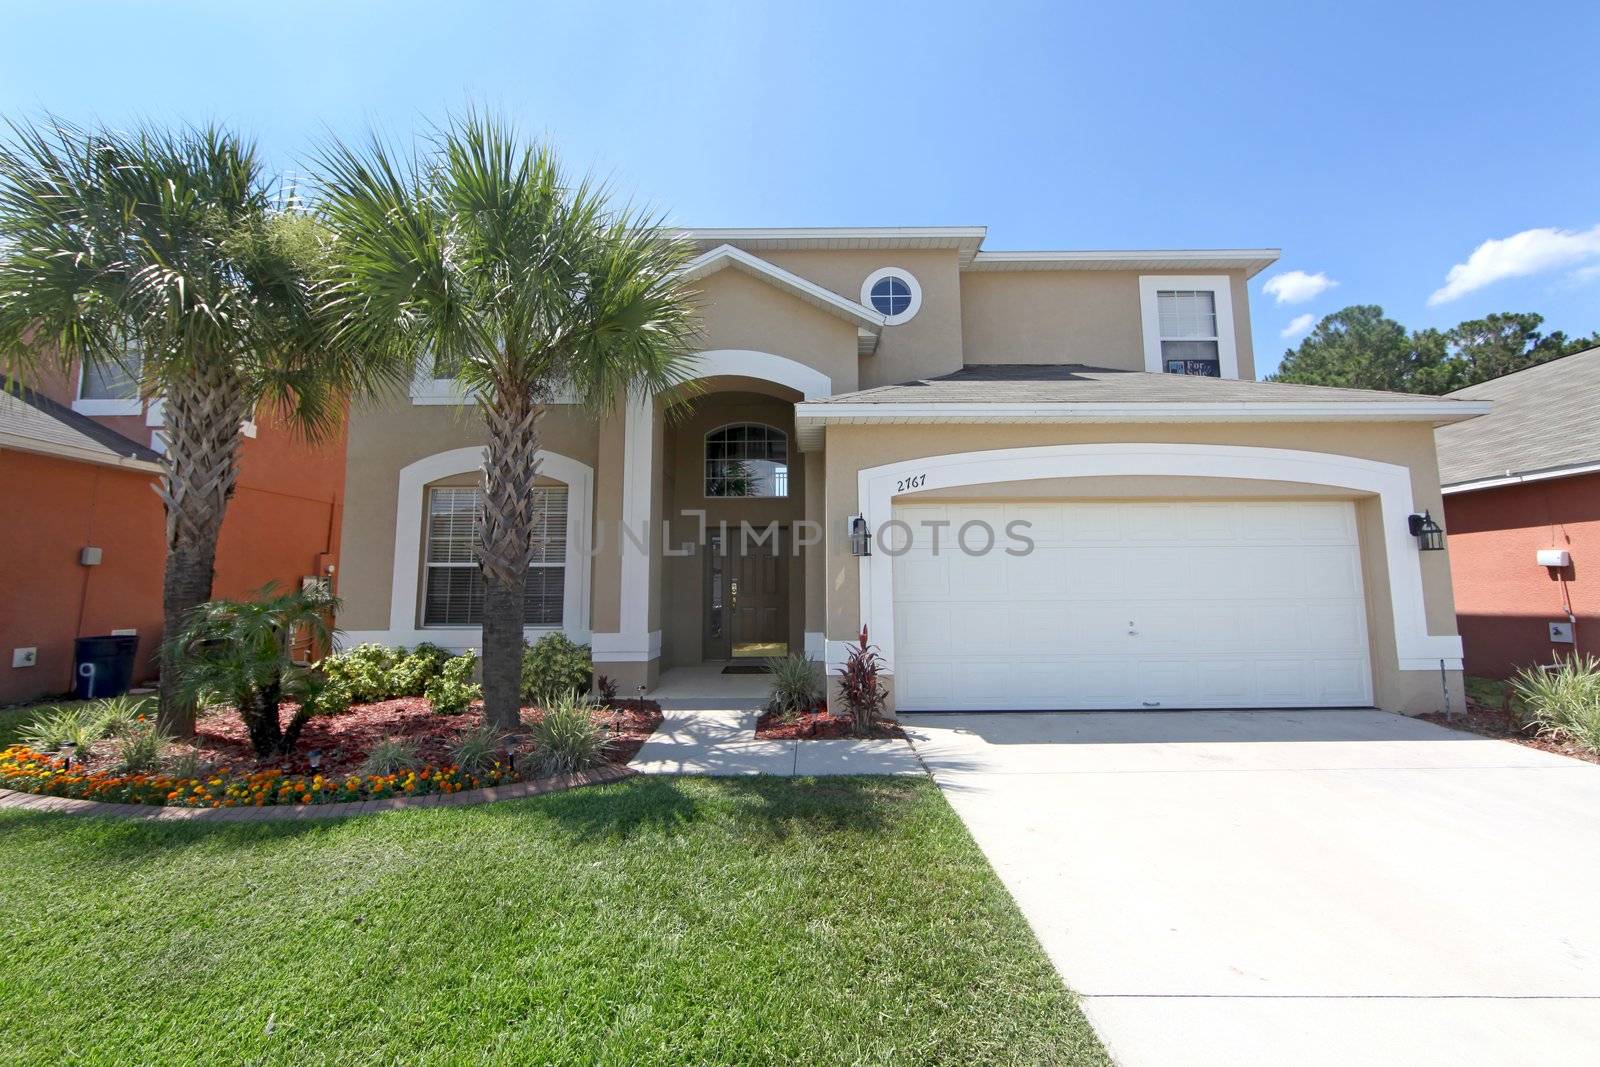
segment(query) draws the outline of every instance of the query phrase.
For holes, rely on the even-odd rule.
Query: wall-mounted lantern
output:
[[[1421,514],[1413,514],[1408,517],[1410,534],[1418,539],[1419,550],[1426,551],[1442,550],[1445,546],[1444,531],[1426,510]]]
[[[849,516],[848,522],[848,533],[852,556],[863,557],[871,555],[870,541],[871,536],[865,517],[859,514]]]

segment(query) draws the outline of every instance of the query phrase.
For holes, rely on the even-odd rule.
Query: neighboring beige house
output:
[[[1277,258],[1277,251],[984,252],[982,228],[692,230],[703,253],[689,271],[704,299],[704,346],[695,369],[701,394],[681,418],[663,418],[662,403],[631,400],[603,421],[559,405],[543,419],[542,494],[552,538],[529,577],[528,636],[558,628],[591,645],[598,670],[633,688],[675,667],[801,650],[836,669],[863,623],[882,650],[899,710],[1367,706],[1417,713],[1460,701],[1460,654],[1446,553],[1420,551],[1408,517],[1441,508],[1433,429],[1487,411],[1487,405],[1429,397],[1256,382],[1246,283]],[[469,560],[483,434],[451,382],[422,377],[406,397],[351,414],[340,589],[347,640],[476,647],[482,583]],[[864,546],[851,536],[853,515],[871,535]]]

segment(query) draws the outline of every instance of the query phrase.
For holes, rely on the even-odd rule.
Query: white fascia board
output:
[[[1600,461],[1522,473],[1511,473],[1504,476],[1446,485],[1441,488],[1442,495],[1449,495],[1512,485],[1571,477],[1600,472]]]
[[[1332,422],[1359,421],[1425,421],[1437,426],[1487,414],[1489,406],[1486,402],[1430,401],[1408,402],[1316,402],[1180,403],[1094,402],[1037,404],[995,403],[800,403],[795,406],[797,442],[803,451],[819,447],[827,423],[858,424],[1020,423],[1024,424],[1099,423]]]
[[[979,251],[968,268],[974,270],[1074,270],[1157,269],[1165,265],[1177,269],[1245,269],[1252,277],[1281,258],[1281,250],[1269,248],[1252,249],[1136,250]]]
[[[685,265],[681,273],[683,280],[693,281],[729,267],[736,267],[756,277],[773,283],[810,303],[829,311],[861,327],[880,330],[885,324],[884,316],[795,274],[731,245],[723,244],[703,254]]]
[[[159,463],[121,455],[111,451],[97,448],[82,448],[64,443],[38,440],[11,433],[0,432],[0,449],[9,449],[106,466],[159,474],[162,469]]]

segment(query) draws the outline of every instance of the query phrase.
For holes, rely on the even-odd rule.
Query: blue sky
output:
[[[595,168],[684,225],[988,225],[990,249],[1275,246],[1284,258],[1251,286],[1259,371],[1275,366],[1292,320],[1370,301],[1410,326],[1445,326],[1495,310],[1537,311],[1569,334],[1600,330],[1600,107],[1587,52],[1600,26],[1600,4],[1570,3],[1052,3],[437,3],[281,0],[270,5],[58,1],[8,4],[0,112],[13,117],[48,109],[75,119],[221,119],[253,133],[282,168],[301,167],[320,136],[356,136],[371,124],[401,133],[475,100],[555,139],[572,166]],[[1284,304],[1262,290],[1269,276],[1288,271],[1325,276],[1335,287],[1292,277]]]

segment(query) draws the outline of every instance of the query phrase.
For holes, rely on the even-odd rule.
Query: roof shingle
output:
[[[1446,394],[1451,399],[1493,401],[1493,412],[1467,424],[1442,427],[1435,431],[1442,485],[1448,486],[1600,462],[1600,348],[1594,348]]]

